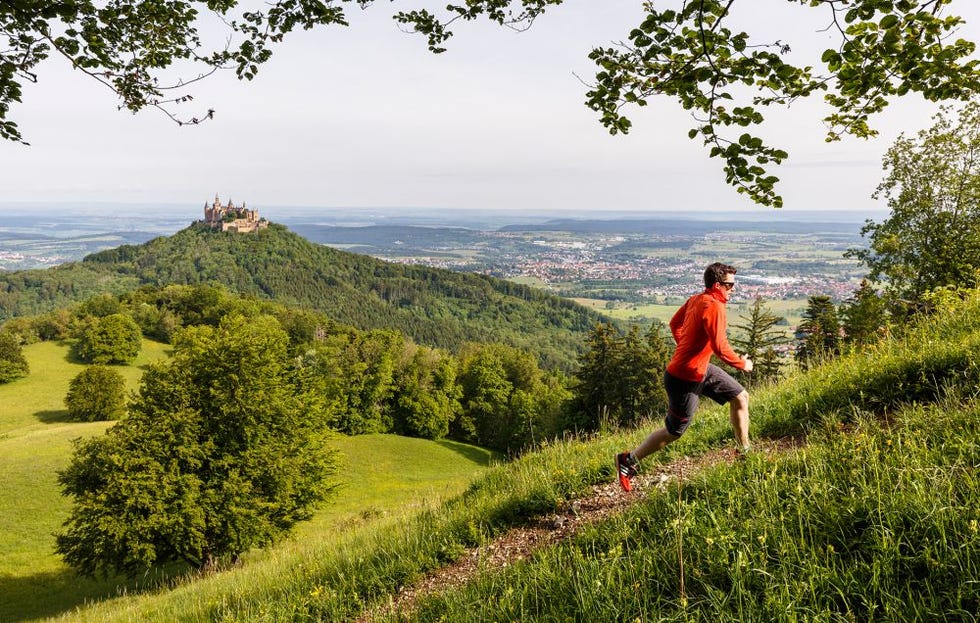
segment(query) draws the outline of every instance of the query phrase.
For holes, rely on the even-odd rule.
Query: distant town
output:
[[[733,294],[733,304],[743,306],[758,296],[773,301],[787,301],[782,310],[792,316],[802,309],[808,296],[824,293],[839,302],[850,296],[866,272],[856,260],[843,258],[846,250],[865,246],[858,221],[773,219],[733,220],[730,214],[716,220],[691,220],[678,215],[637,218],[604,218],[592,213],[591,220],[534,218],[528,215],[474,213],[472,225],[464,212],[442,217],[438,211],[368,215],[353,211],[279,210],[282,217],[226,202],[215,199],[204,206],[204,224],[225,230],[255,231],[268,225],[265,214],[312,241],[402,264],[421,264],[446,269],[486,274],[532,285],[626,317],[649,315],[652,306],[670,306],[697,290],[703,266],[718,259],[739,266],[739,286]],[[202,217],[199,206],[164,209],[76,209],[9,212],[0,226],[0,270],[43,268],[78,259],[102,249],[145,242],[151,238],[176,232]]]
[[[593,295],[599,298],[661,302],[688,296],[697,288],[704,266],[717,258],[733,262],[740,267],[738,291],[732,295],[734,301],[751,300],[758,296],[771,300],[798,299],[823,293],[839,301],[850,296],[864,273],[857,261],[843,258],[843,251],[862,242],[857,236],[846,245],[836,240],[820,240],[820,234],[808,234],[806,245],[798,239],[760,232],[718,242],[729,248],[734,242],[742,247],[733,258],[723,253],[711,256],[712,235],[696,241],[677,236],[641,237],[646,252],[625,253],[622,247],[639,237],[617,236],[532,238],[521,232],[485,232],[489,245],[466,245],[455,248],[444,244],[431,250],[439,254],[426,254],[425,249],[397,249],[403,243],[392,241],[396,252],[377,253],[378,257],[397,263],[416,264],[481,273],[512,280],[526,281],[564,294],[583,296]],[[761,251],[749,251],[764,240]],[[773,246],[783,250],[775,254]]]

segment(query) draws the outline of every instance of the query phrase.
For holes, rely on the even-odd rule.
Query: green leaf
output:
[[[880,28],[885,29],[891,29],[899,23],[899,17],[893,14],[889,14],[884,16],[879,22]]]

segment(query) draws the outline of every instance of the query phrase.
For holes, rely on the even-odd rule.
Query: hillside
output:
[[[536,353],[544,365],[569,367],[584,342],[584,335],[602,316],[573,302],[524,286],[489,277],[418,266],[399,265],[315,244],[274,223],[269,229],[250,235],[224,234],[193,225],[169,237],[160,237],[140,245],[126,245],[91,255],[80,261],[45,270],[0,273],[0,319],[40,312],[102,292],[123,292],[144,285],[218,283],[237,293],[267,298],[322,311],[342,323],[362,329],[396,329],[420,343],[454,350],[466,341],[502,342]]]
[[[612,453],[639,442],[646,430],[629,431],[582,441],[559,442],[491,470],[443,506],[378,528],[370,525],[336,539],[336,546],[294,557],[261,580],[247,567],[148,596],[132,596],[86,607],[63,619],[75,621],[529,621],[533,620],[620,621],[974,621],[980,602],[980,483],[975,476],[980,460],[980,411],[975,390],[980,376],[980,291],[963,302],[946,301],[940,313],[898,338],[820,366],[753,395],[753,433],[761,450],[736,463],[711,458],[733,454],[726,407],[705,408],[684,438],[644,462],[643,495],[606,494],[624,499],[615,512],[572,530],[554,529],[589,513],[591,500],[613,482]],[[496,565],[503,538],[518,526],[560,532],[560,537]],[[387,608],[443,571],[455,577],[438,591],[407,602],[400,613]]]

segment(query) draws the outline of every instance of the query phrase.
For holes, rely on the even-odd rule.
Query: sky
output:
[[[606,210],[707,212],[729,210],[765,212],[725,184],[720,161],[709,159],[701,143],[686,138],[692,119],[672,100],[661,98],[630,114],[635,128],[627,135],[610,136],[583,102],[595,65],[587,58],[591,48],[623,40],[642,19],[640,0],[568,0],[521,33],[483,22],[458,24],[445,54],[431,55],[422,36],[402,32],[391,19],[390,3],[349,9],[350,25],[293,34],[251,82],[240,82],[227,71],[198,84],[188,116],[213,107],[215,119],[198,126],[178,127],[158,111],[118,112],[115,94],[54,58],[39,68],[39,83],[24,86],[23,102],[10,111],[31,147],[0,141],[0,204],[12,202],[71,202],[202,205],[216,195],[255,207],[284,206],[460,210],[567,211],[569,215]],[[768,111],[766,134],[790,153],[790,159],[776,170],[787,210],[879,210],[884,206],[870,198],[882,176],[881,157],[900,132],[911,134],[928,126],[936,107],[914,97],[898,102],[872,123],[882,134],[871,142],[852,138],[825,144],[821,102],[799,102],[787,111]],[[747,30],[791,44],[795,58],[818,55],[831,39],[822,30],[830,15],[783,0],[751,0],[752,13],[735,14]],[[980,42],[980,2],[955,0],[953,8],[969,21],[960,36]]]

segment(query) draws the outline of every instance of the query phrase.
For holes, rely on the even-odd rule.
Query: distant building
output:
[[[268,227],[268,220],[260,218],[257,210],[246,209],[244,202],[240,207],[234,206],[230,199],[226,205],[222,206],[217,195],[212,205],[204,205],[204,223],[213,229],[243,233],[253,232]]]

